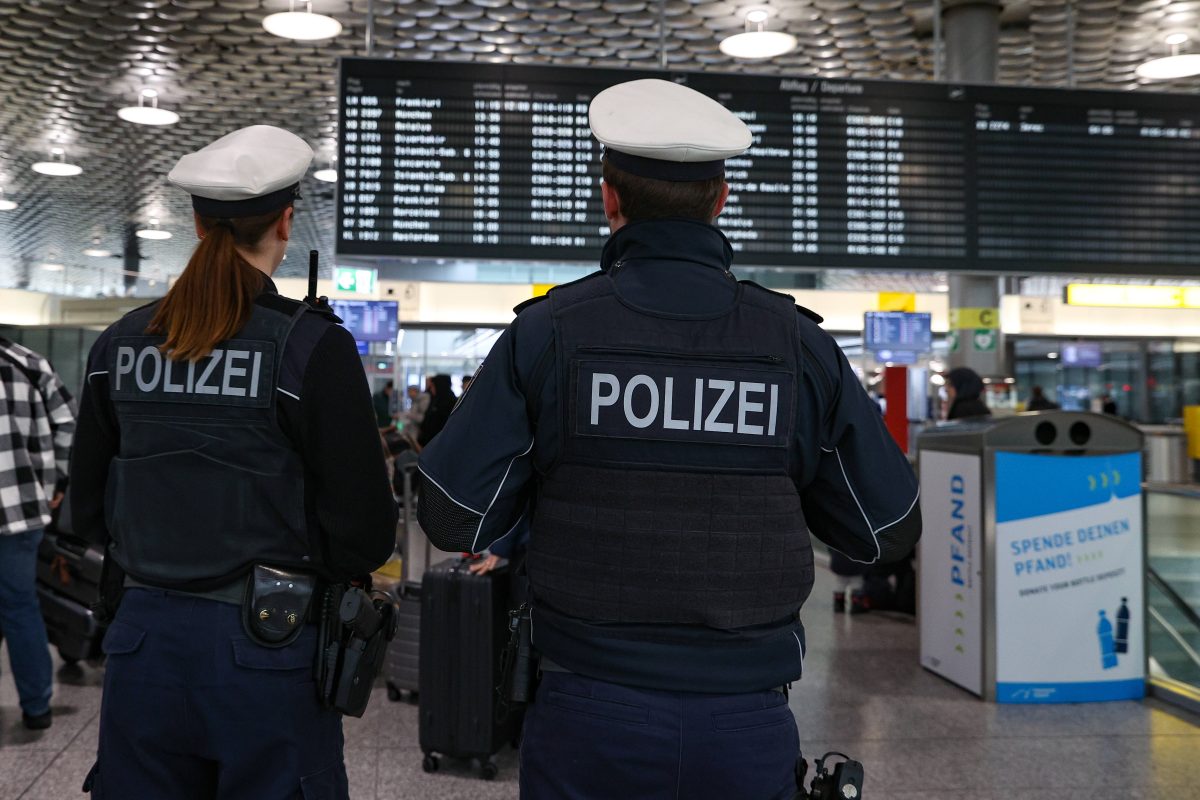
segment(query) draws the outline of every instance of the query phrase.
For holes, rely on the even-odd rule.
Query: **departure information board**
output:
[[[932,351],[931,313],[885,312],[866,312],[864,316],[864,347],[868,350],[896,350],[927,353]]]
[[[670,78],[716,98],[746,122],[755,137],[749,152],[725,163],[732,195],[717,223],[732,243],[739,265],[916,269],[1192,274],[1200,259],[1200,101],[1188,96],[711,74],[684,74],[506,65],[436,64],[348,58],[342,62],[339,161],[338,252],[344,255],[595,261],[609,233],[599,192],[601,148],[590,135],[587,114],[590,98],[609,85],[642,77]]]
[[[398,302],[394,301],[353,300],[331,299],[330,305],[334,313],[341,319],[343,324],[358,342],[395,341],[398,334]]]

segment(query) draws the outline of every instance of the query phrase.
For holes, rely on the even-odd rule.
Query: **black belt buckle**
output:
[[[252,640],[265,647],[280,648],[289,645],[298,638],[308,619],[311,602],[316,589],[316,579],[314,575],[263,565],[255,565],[251,572],[243,606],[243,626]]]

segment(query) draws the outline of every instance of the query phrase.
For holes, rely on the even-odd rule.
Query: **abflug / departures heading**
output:
[[[967,270],[1191,274],[1200,255],[1200,99],[1177,95],[651,72],[520,66],[445,65],[389,60],[346,59],[342,64],[338,252],[347,255],[593,261],[608,234],[599,192],[600,149],[587,128],[590,98],[611,84],[643,77],[669,77],[713,96],[743,119],[755,136],[746,155],[726,161],[732,197],[718,224],[733,243],[740,265]]]

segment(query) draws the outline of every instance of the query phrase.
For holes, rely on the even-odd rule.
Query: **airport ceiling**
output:
[[[374,8],[374,56],[404,59],[654,68],[660,60],[660,17],[666,23],[665,54],[672,69],[764,72],[841,78],[932,79],[933,4],[924,0],[381,0],[314,0],[314,10],[333,15],[345,26],[338,38],[314,44],[276,38],[261,28],[264,15],[288,8],[285,0],[0,0],[0,188],[20,207],[0,213],[0,285],[90,295],[115,292],[122,284],[122,245],[127,226],[144,227],[152,216],[175,235],[169,241],[140,241],[142,275],[159,280],[181,271],[193,243],[188,198],[165,183],[165,174],[178,157],[237,127],[258,123],[281,125],[306,138],[318,152],[317,167],[328,166],[336,138],[337,58],[366,55],[367,10]],[[1004,84],[1138,89],[1135,66],[1162,50],[1166,33],[1197,28],[1200,1],[1151,0],[1017,0],[1003,9],[998,80]],[[799,37],[798,51],[768,62],[735,63],[717,50],[720,39],[742,27],[747,7],[773,6],[779,27]],[[287,274],[299,274],[309,247],[332,253],[334,206],[332,186],[306,178]],[[117,109],[135,103],[143,87],[159,90],[161,105],[182,115],[180,123],[160,129],[118,120]],[[74,178],[46,177],[30,171],[56,141],[85,172]],[[1195,91],[1194,80],[1153,87],[1160,90]],[[91,259],[81,252],[92,246],[118,255]]]

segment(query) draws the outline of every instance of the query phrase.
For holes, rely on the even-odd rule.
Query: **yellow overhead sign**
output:
[[[532,284],[532,297],[538,297],[546,295],[550,289],[554,288],[557,284],[551,284],[546,283],[542,284]]]
[[[951,308],[949,328],[955,330],[968,329],[998,329],[1000,320],[999,309],[995,308]]]
[[[1200,309],[1200,287],[1153,285],[1094,284],[1068,284],[1066,292],[1066,304],[1077,306],[1143,308],[1156,309]]]
[[[878,295],[878,311],[884,311],[905,312],[912,313],[916,311],[916,293],[880,292]]]

